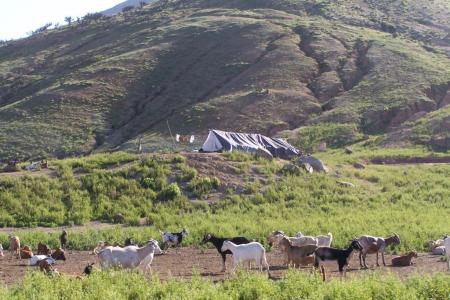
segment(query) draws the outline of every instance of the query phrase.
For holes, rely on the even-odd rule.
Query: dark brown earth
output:
[[[425,164],[432,163],[434,164],[439,163],[443,163],[447,164],[450,163],[450,156],[445,156],[439,157],[433,156],[430,156],[426,157],[381,157],[373,158],[370,163],[377,164]]]
[[[220,257],[215,249],[182,248],[177,252],[172,249],[163,255],[156,256],[152,264],[153,275],[158,274],[160,279],[165,280],[172,278],[190,279],[195,274],[199,274],[203,277],[212,279],[214,281],[220,281],[230,276],[231,256],[227,261],[229,270],[225,273],[221,272],[221,261]],[[374,267],[375,263],[375,255],[368,256],[368,260],[369,270],[359,270],[358,256],[354,254],[351,260],[347,274],[349,278],[366,275],[378,271],[383,275],[394,273],[404,279],[416,274],[420,275],[437,273],[438,272],[447,272],[447,265],[439,256],[435,256],[425,253],[420,253],[418,258],[414,260],[414,265],[409,267],[391,267],[390,262],[393,255],[386,255],[387,267]],[[19,260],[11,257],[10,252],[5,252],[5,257],[0,258],[0,282],[6,285],[12,285],[22,281],[27,270],[35,268],[27,266],[29,260]],[[77,276],[81,274],[85,266],[90,262],[97,262],[96,256],[87,251],[69,251],[68,260],[64,262],[58,261],[56,265],[57,270],[64,276]],[[282,265],[283,257],[281,252],[273,251],[267,254],[270,267],[270,277],[275,280],[282,278],[287,271],[287,267]],[[335,277],[339,276],[336,264],[330,264],[327,268],[327,276]],[[305,272],[310,272],[311,268],[301,268]]]

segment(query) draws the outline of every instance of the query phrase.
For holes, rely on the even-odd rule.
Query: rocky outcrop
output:
[[[436,102],[437,108],[441,108],[450,104],[450,82],[446,84],[434,85],[433,85],[428,89],[424,93],[431,99]]]

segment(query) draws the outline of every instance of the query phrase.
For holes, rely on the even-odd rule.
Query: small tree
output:
[[[70,16],[68,16],[64,18],[65,21],[70,27],[74,19]]]
[[[88,23],[88,24],[92,22],[96,22],[102,19],[103,18],[103,14],[101,13],[87,13],[83,18],[83,23]]]
[[[133,10],[134,8],[134,6],[126,6],[122,8],[122,13],[125,13]]]
[[[34,35],[42,33],[48,30],[52,25],[51,21],[50,23],[45,24],[44,26],[40,27],[31,33],[31,35]]]

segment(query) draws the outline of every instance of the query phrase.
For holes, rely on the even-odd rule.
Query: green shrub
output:
[[[163,188],[160,193],[159,192],[158,199],[161,201],[169,201],[174,200],[182,195],[181,191],[177,183],[171,183]]]
[[[214,176],[213,180],[208,177],[204,177],[200,178],[197,178],[188,183],[187,189],[195,196],[198,197],[202,197],[208,194],[214,189],[218,189],[220,185],[220,180]]]
[[[258,274],[239,271],[236,276],[215,283],[210,280],[202,278],[197,275],[188,280],[184,280],[172,278],[165,281],[154,278],[150,280],[142,273],[135,271],[113,271],[103,272],[95,270],[91,276],[78,280],[66,276],[50,277],[39,271],[33,271],[28,273],[24,281],[16,285],[0,287],[0,299],[103,299],[107,298],[120,299],[237,299],[245,300],[264,299],[354,299],[368,300],[375,299],[379,300],[402,299],[448,299],[448,292],[450,288],[450,281],[446,274],[438,274],[431,276],[415,277],[401,281],[397,276],[382,277],[378,275],[348,279],[344,281],[334,279],[324,284],[318,274],[309,274],[305,272],[294,270],[289,271],[286,277],[276,281],[267,278],[267,274]]]
[[[356,124],[345,124],[323,123],[325,124],[313,125],[301,128],[298,133],[298,139],[297,146],[301,149],[307,152],[314,152],[321,142],[326,142],[328,147],[337,148],[353,143],[362,138],[362,134],[360,133]]]
[[[194,168],[192,168],[184,164],[178,164],[178,167],[181,173],[177,174],[177,179],[178,181],[183,182],[190,181],[196,178],[198,174],[197,170]]]

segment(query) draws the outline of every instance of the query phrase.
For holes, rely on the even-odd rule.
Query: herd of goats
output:
[[[312,265],[316,268],[320,268],[324,282],[326,279],[324,263],[329,262],[337,263],[341,277],[344,276],[352,251],[359,251],[359,260],[361,268],[367,268],[366,259],[367,254],[376,254],[376,263],[379,267],[379,253],[381,254],[383,265],[386,266],[385,255],[386,247],[400,245],[400,237],[396,234],[386,238],[364,235],[351,241],[347,249],[339,249],[331,247],[333,237],[331,233],[319,236],[306,236],[299,232],[293,237],[289,237],[282,231],[277,230],[272,232],[268,238],[269,245],[279,248],[285,255],[285,264],[296,267]],[[155,255],[165,254],[156,240],[150,240],[142,247],[137,246],[132,239],[128,238],[124,245],[110,244],[101,240],[93,252],[97,257],[103,270],[112,267],[130,269],[144,266],[146,272],[151,270],[151,264]],[[239,264],[248,263],[249,269],[253,261],[261,272],[265,268],[269,271],[266,255],[266,250],[262,244],[243,237],[221,238],[206,233],[201,244],[212,243],[222,258],[223,267],[222,272],[226,272],[226,256],[231,253],[233,260],[233,274]],[[33,254],[30,246],[20,247],[20,237],[9,235],[9,249],[13,255],[20,259],[29,259],[29,265],[39,266],[42,271],[52,275],[60,274],[53,266],[57,260],[66,260],[66,254],[65,250],[68,244],[68,233],[64,230],[60,237],[60,247],[52,252],[48,245],[38,243],[37,254]],[[429,241],[430,251],[437,255],[446,255],[449,269],[450,271],[450,235],[435,241]],[[175,247],[176,249],[181,246],[184,237],[188,236],[188,231],[184,229],[179,233],[161,232],[164,248]],[[392,258],[392,266],[412,266],[412,258],[417,257],[417,253],[413,251],[405,255]],[[83,274],[90,275],[93,270],[93,262],[85,267]],[[0,243],[0,256],[4,256],[2,247]]]

